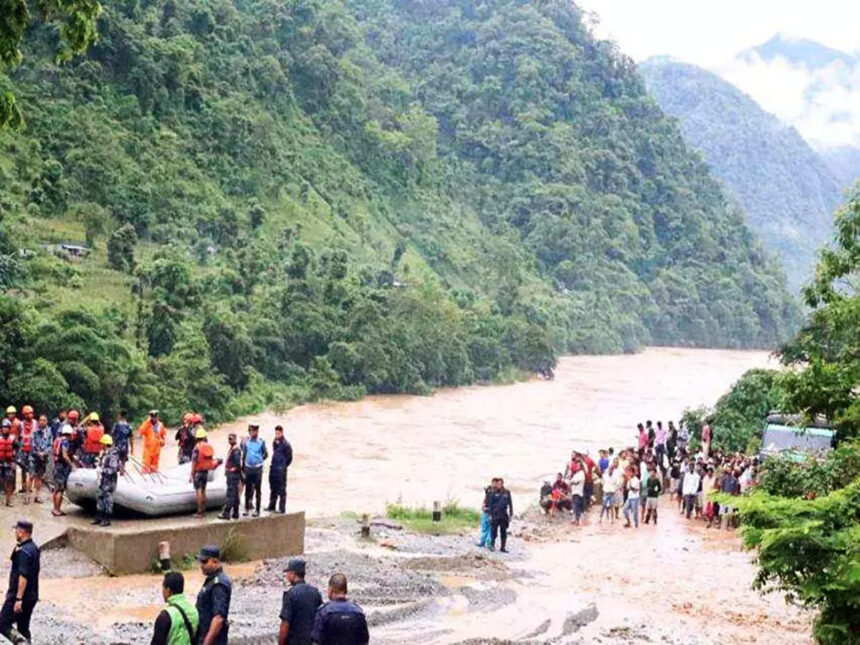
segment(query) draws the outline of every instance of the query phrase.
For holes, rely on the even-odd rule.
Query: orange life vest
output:
[[[104,427],[100,424],[89,424],[85,430],[84,445],[84,452],[92,454],[100,453],[102,447],[100,441],[104,434]]]
[[[32,435],[34,423],[33,421],[23,421],[21,425],[21,447],[24,453],[30,453],[32,448]]]
[[[10,435],[4,437],[0,436],[0,462],[12,462],[14,459],[14,437]]]
[[[196,472],[213,470],[215,467],[214,452],[213,447],[209,444],[204,442],[197,445],[197,457],[195,465]]]

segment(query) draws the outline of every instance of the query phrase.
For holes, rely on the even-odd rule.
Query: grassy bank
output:
[[[474,509],[461,507],[455,502],[447,502],[442,509],[442,517],[440,522],[433,522],[432,515],[432,510],[425,507],[407,507],[398,503],[388,504],[386,508],[386,516],[401,523],[406,529],[420,533],[435,534],[446,534],[459,533],[474,529],[478,524],[480,517],[480,512]]]

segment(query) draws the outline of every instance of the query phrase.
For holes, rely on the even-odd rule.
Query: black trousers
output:
[[[268,510],[273,511],[277,508],[279,512],[284,513],[286,502],[286,487],[287,473],[286,468],[271,468],[269,475],[270,498]]]
[[[231,516],[235,519],[238,518],[240,502],[239,488],[240,480],[240,475],[237,471],[236,473],[227,473],[226,477],[227,483],[226,503],[222,513],[226,518]]]
[[[22,611],[16,615],[14,611],[15,596],[7,594],[4,602],[0,611],[0,634],[10,640],[10,633],[13,626],[17,628],[18,632],[29,641],[31,640],[30,625],[31,617],[37,600],[25,599],[22,604]]]
[[[260,468],[249,468],[246,470],[245,487],[245,511],[251,510],[252,504],[252,500],[256,494],[256,502],[255,509],[258,514],[261,509],[261,495],[262,473],[262,467]]]
[[[502,549],[506,548],[507,532],[509,522],[508,518],[493,518],[491,521],[491,542],[494,548],[496,539],[500,534],[501,542],[501,547]]]

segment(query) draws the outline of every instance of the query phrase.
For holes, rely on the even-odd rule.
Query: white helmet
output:
[[[63,435],[69,435],[73,434],[73,430],[70,424],[65,424],[62,426],[61,433]]]

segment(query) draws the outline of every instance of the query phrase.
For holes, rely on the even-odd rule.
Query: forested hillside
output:
[[[28,122],[24,130],[0,132],[0,208],[3,215],[0,314],[2,399],[49,407],[70,403],[110,411],[159,405],[169,421],[189,406],[217,419],[274,402],[406,391],[512,376],[517,370],[547,371],[559,352],[619,352],[651,343],[770,348],[792,331],[798,315],[781,276],[698,156],[687,150],[678,130],[648,98],[631,62],[606,43],[593,41],[571,3],[405,1],[119,0],[105,4],[98,26],[101,40],[84,55],[61,67],[53,62],[56,35],[42,26],[29,36],[23,63],[2,83],[11,86]],[[63,259],[65,242],[89,247],[85,258]]]
[[[803,139],[794,128],[785,125],[759,107],[752,99],[718,76],[696,66],[663,59],[652,59],[638,66],[649,91],[667,114],[677,117],[686,140],[701,152],[713,171],[739,199],[747,212],[749,225],[759,236],[764,246],[780,259],[789,279],[790,286],[796,290],[811,278],[818,248],[829,239],[833,212],[842,199],[842,186],[819,155]]]

